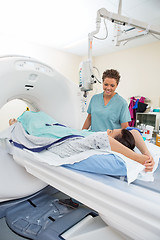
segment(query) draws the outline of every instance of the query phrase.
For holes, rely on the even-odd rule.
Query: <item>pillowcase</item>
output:
[[[126,176],[127,174],[126,164],[125,163],[122,158],[113,154],[102,154],[100,155],[94,155],[86,159],[79,162],[77,162],[73,164],[65,164],[63,165],[64,167],[73,169],[81,171],[89,172],[93,173],[110,175],[115,176]]]
[[[65,164],[61,166],[81,171],[95,173],[100,174],[104,174],[114,176],[127,176],[127,180],[128,184],[129,184],[137,179],[144,181],[154,181],[154,177],[153,174],[157,167],[159,162],[160,154],[160,148],[155,145],[151,143],[146,142],[147,147],[153,157],[155,164],[152,172],[145,172],[144,169],[145,167],[139,163],[128,158],[119,153],[114,152],[109,154],[98,155],[94,155],[86,159],[79,162],[77,162],[73,164]],[[138,149],[136,148],[135,147],[135,152],[140,153]]]

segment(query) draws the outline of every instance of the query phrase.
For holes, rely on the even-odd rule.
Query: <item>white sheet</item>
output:
[[[156,169],[158,165],[160,154],[160,149],[156,146],[150,143],[146,143],[149,150],[154,158],[155,164],[154,168],[152,172],[145,172],[144,169],[145,167],[141,164],[128,158],[121,154],[112,151],[108,151],[108,153],[105,152],[105,154],[113,153],[114,154],[121,157],[125,162],[126,163],[128,184],[129,184],[137,179],[145,181],[154,181],[154,177],[153,174]],[[49,151],[44,151],[40,153],[36,153],[26,150],[25,150],[30,156],[30,158],[34,158],[34,159],[51,166],[59,166],[65,164],[72,164],[80,161],[86,159],[86,158],[95,154],[104,154],[104,152],[96,150],[89,151],[84,153],[80,153],[70,157],[64,158],[62,158],[53,153]],[[13,155],[16,154],[13,150]]]
[[[68,157],[62,158],[59,156],[49,151],[43,151],[39,153],[37,153],[26,150],[30,156],[30,157],[47,164],[53,166],[59,166],[65,164],[73,164],[73,163],[81,161],[95,154],[107,154],[112,153],[119,156],[125,161],[127,170],[127,176],[128,184],[129,184],[135,180],[138,179],[146,181],[152,181],[154,180],[153,173],[156,169],[158,165],[160,154],[160,148],[150,143],[146,142],[147,146],[153,157],[154,158],[155,164],[154,168],[152,172],[147,172],[147,174],[144,170],[145,167],[141,164],[130,159],[121,154],[111,151],[108,150],[107,153],[102,150],[96,149],[98,150],[91,150],[87,151]],[[13,127],[12,126],[9,128],[4,132],[0,134],[0,139],[4,141],[4,137],[7,142],[9,138],[10,139]],[[138,148],[134,150],[138,152]],[[13,150],[13,157],[15,153]]]

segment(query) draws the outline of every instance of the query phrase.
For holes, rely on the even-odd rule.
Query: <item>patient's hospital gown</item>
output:
[[[80,153],[86,151],[96,149],[107,150],[111,150],[109,141],[108,137],[107,132],[96,132],[84,138],[76,139],[69,140],[62,143],[58,145],[54,146],[51,147],[50,151],[58,155],[63,158],[66,157],[72,156],[72,155]]]

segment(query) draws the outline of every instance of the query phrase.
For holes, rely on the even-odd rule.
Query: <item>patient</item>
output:
[[[20,121],[26,132],[31,135],[38,136],[54,137],[56,140],[68,135],[76,136],[76,138],[72,138],[59,144],[54,147],[52,147],[52,151],[62,157],[65,157],[88,150],[96,149],[111,150],[122,154],[127,157],[144,165],[145,167],[145,171],[148,172],[152,171],[154,166],[154,161],[150,153],[147,148],[145,143],[140,133],[136,130],[116,129],[112,130],[108,129],[107,132],[93,132],[86,130],[76,130],[57,123],[57,122],[46,114],[42,112],[37,112],[25,111],[17,120],[13,118],[9,120],[9,125],[12,125]],[[76,202],[74,199],[70,198],[68,199],[60,199],[59,202],[60,203],[67,206],[71,208],[76,208],[79,206],[79,202]],[[133,151],[135,146],[139,149],[142,154],[139,154]],[[34,123],[33,119],[36,120]]]
[[[55,140],[64,138],[69,137],[68,139],[52,147],[51,151],[63,158],[64,157],[68,157],[78,153],[86,151],[91,150],[101,149],[105,151],[110,150],[120,153],[127,157],[144,165],[145,167],[145,171],[148,172],[153,170],[154,162],[153,158],[148,150],[144,141],[140,134],[137,130],[133,130],[129,131],[125,129],[121,129],[107,130],[107,132],[92,132],[88,130],[79,130],[73,129],[57,123],[57,121],[52,118],[48,115],[43,112],[38,112],[26,111],[17,119],[10,119],[9,124],[11,125],[17,122],[21,122],[26,132],[31,135],[37,136],[41,136],[45,137],[54,138]],[[133,151],[135,144],[142,154],[139,154]],[[70,138],[71,135],[74,138]]]

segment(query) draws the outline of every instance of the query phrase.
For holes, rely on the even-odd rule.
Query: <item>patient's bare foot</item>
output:
[[[14,118],[9,120],[9,125],[12,125],[18,121]]]

